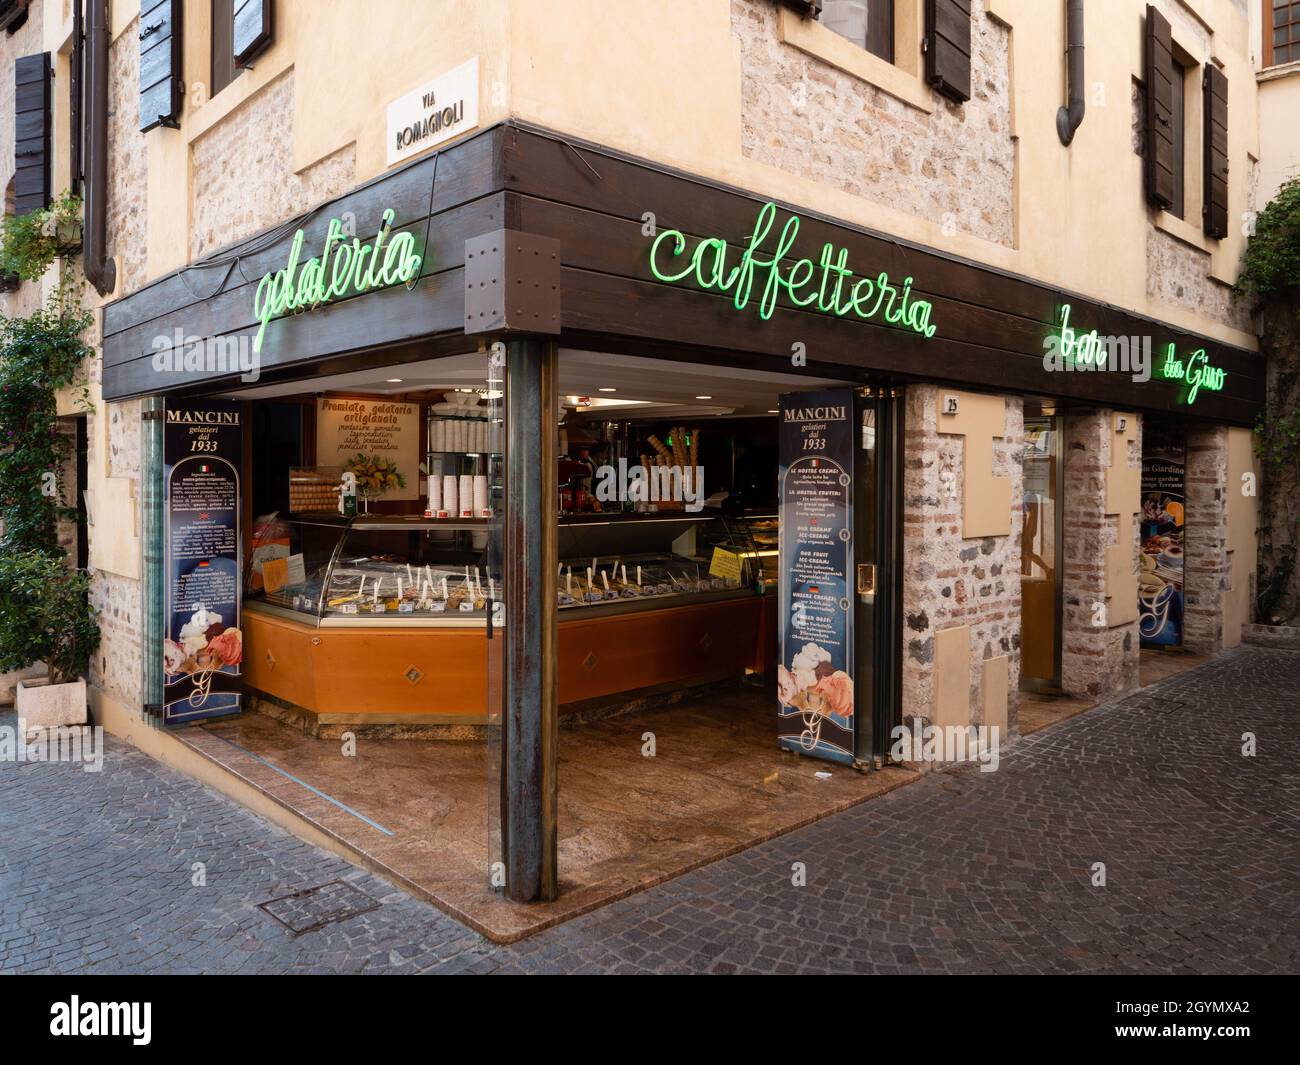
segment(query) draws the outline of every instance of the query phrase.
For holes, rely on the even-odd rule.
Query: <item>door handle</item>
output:
[[[876,564],[858,564],[856,582],[858,595],[871,595],[875,593],[876,575]]]

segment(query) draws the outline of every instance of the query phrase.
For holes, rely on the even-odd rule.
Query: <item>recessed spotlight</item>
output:
[[[697,395],[694,399],[701,400],[709,400],[713,399],[713,396],[709,395]]]
[[[403,383],[403,379],[399,378],[390,378],[385,380],[388,383]]]
[[[766,412],[770,414],[775,414],[779,413],[779,409],[771,409]]]
[[[613,387],[602,387],[598,390],[603,393],[613,393],[617,391],[617,389]]]

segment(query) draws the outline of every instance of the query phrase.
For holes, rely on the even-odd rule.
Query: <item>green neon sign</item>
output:
[[[865,320],[879,318],[888,324],[906,327],[927,338],[935,336],[936,328],[930,321],[932,303],[912,297],[913,277],[905,278],[901,288],[892,283],[887,271],[874,277],[857,277],[847,264],[848,250],[825,243],[818,262],[805,258],[783,265],[796,241],[801,219],[792,214],[781,230],[770,256],[760,252],[773,229],[777,207],[770,201],[760,209],[750,238],[732,266],[727,263],[733,252],[722,238],[710,237],[700,241],[688,256],[686,235],[676,230],[660,230],[649,250],[649,267],[655,279],[668,283],[693,282],[704,289],[732,294],[735,309],[744,310],[755,296],[756,281],[762,287],[757,299],[760,318],[769,320],[783,294],[796,306],[839,317],[855,316]],[[665,253],[663,246],[670,241],[672,246]],[[660,260],[671,255],[666,265]]]
[[[357,294],[402,283],[411,288],[418,278],[423,258],[416,253],[415,237],[407,231],[388,239],[396,213],[388,208],[383,214],[381,227],[372,242],[363,243],[356,237],[346,242],[343,222],[336,218],[330,220],[321,255],[298,266],[305,235],[301,229],[295,233],[286,266],[278,271],[268,271],[259,281],[254,299],[254,312],[260,323],[252,345],[254,353],[260,352],[266,326],[270,320],[288,312],[311,309],[350,294]]]
[[[1106,339],[1101,337],[1095,329],[1087,333],[1079,333],[1069,325],[1072,311],[1071,305],[1067,304],[1062,307],[1058,331],[1059,344],[1061,357],[1076,365],[1088,367],[1105,368],[1109,354],[1109,350]]]
[[[1189,406],[1194,403],[1201,388],[1214,392],[1222,391],[1226,382],[1226,371],[1210,365],[1206,351],[1202,348],[1192,353],[1184,360],[1177,357],[1174,343],[1167,346],[1165,360],[1158,369],[1163,379],[1183,382],[1189,387],[1185,400]]]
[[[1077,367],[1100,370],[1109,368],[1128,370],[1137,367],[1139,346],[1145,339],[1147,352],[1146,361],[1141,363],[1143,370],[1150,362],[1150,337],[1102,337],[1095,329],[1086,333],[1077,331],[1070,323],[1072,306],[1064,304],[1055,330],[1048,337],[1048,353],[1044,360],[1045,368],[1057,369]],[[1165,359],[1155,370],[1155,375],[1164,380],[1183,382],[1189,386],[1183,401],[1190,405],[1195,402],[1200,389],[1217,392],[1225,387],[1227,374],[1225,370],[1211,366],[1204,347],[1181,359],[1177,356],[1175,343],[1170,342],[1165,349]],[[1055,341],[1055,358],[1052,349],[1051,341]]]

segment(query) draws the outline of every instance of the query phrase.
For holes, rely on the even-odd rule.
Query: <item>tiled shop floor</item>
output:
[[[858,803],[916,778],[911,770],[892,768],[865,774],[778,751],[770,695],[739,686],[672,706],[607,718],[560,730],[559,899],[543,905],[515,905],[486,890],[491,862],[487,811],[490,789],[487,748],[483,743],[357,738],[354,756],[346,755],[342,741],[311,738],[293,727],[254,713],[177,733],[185,742],[362,854],[382,872],[495,940],[507,942]],[[654,755],[646,757],[648,735],[653,733]]]
[[[9,972],[815,972],[977,972],[1296,973],[1300,966],[1300,652],[1245,647],[1027,738],[1008,751],[993,774],[971,767],[928,775],[917,782],[507,946],[495,946],[424,902],[288,834],[196,781],[111,738],[99,774],[70,765],[0,759],[0,973]],[[382,903],[378,908],[295,935],[257,905],[340,880]],[[1256,741],[1253,757],[1242,756],[1246,733]],[[1106,886],[1094,884],[1098,862],[1105,865]]]

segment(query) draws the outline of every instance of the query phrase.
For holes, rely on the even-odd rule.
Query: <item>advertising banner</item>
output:
[[[1144,432],[1142,483],[1141,543],[1139,581],[1139,628],[1141,643],[1146,646],[1181,646],[1183,639],[1184,577],[1185,475],[1185,445],[1181,437],[1160,431],[1151,425]]]
[[[843,764],[852,764],[854,756],[853,566],[853,470],[854,448],[853,393],[848,388],[781,396],[779,437],[780,561],[779,598],[778,743],[789,750]]]
[[[398,401],[348,398],[322,398],[317,401],[317,456],[319,465],[347,469],[358,456],[390,464],[404,479],[405,487],[391,486],[381,493],[383,500],[414,500],[420,498],[420,409],[418,404]]]
[[[239,403],[212,400],[168,401],[165,412],[164,445],[166,508],[163,722],[172,726],[240,711],[242,670],[240,518],[240,480],[242,433]]]

